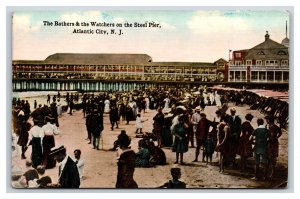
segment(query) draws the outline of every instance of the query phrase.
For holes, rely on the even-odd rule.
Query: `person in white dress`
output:
[[[60,100],[61,99],[58,99],[57,104],[57,111],[59,117],[62,113],[62,106]]]
[[[104,113],[109,113],[110,111],[110,103],[109,99],[106,99],[104,102],[104,106],[105,104],[104,109]]]
[[[170,100],[167,96],[164,100],[165,104],[164,109],[168,109],[170,104]]]
[[[149,110],[149,106],[150,102],[148,97],[145,97],[146,106],[146,110]]]
[[[220,108],[222,106],[221,101],[221,97],[220,96],[217,92],[216,90],[215,92],[215,98],[216,106]]]
[[[136,135],[138,133],[142,134],[143,132],[142,133],[143,125],[144,120],[145,121],[142,117],[140,113],[138,113],[136,119],[136,125],[135,123],[136,127]]]
[[[208,97],[207,99],[208,96],[206,92],[206,91],[203,92],[204,104],[207,105],[208,105]]]
[[[214,92],[209,92],[209,96],[211,105],[213,105],[215,101],[215,97],[213,93]]]

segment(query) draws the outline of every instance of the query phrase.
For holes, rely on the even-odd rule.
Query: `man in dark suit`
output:
[[[79,188],[80,184],[80,179],[79,174],[76,163],[66,154],[66,149],[63,145],[58,148],[52,149],[50,155],[53,155],[55,160],[59,163],[59,176],[58,185],[53,187],[66,188]]]
[[[240,134],[241,132],[242,123],[241,118],[237,115],[236,114],[236,110],[233,106],[230,110],[231,115],[230,118],[229,124],[231,132],[230,139],[231,146],[230,159],[233,164],[234,167],[236,163],[235,160],[238,147]]]
[[[102,113],[98,113],[98,111],[97,109],[93,109],[92,113],[88,116],[87,117],[86,125],[89,132],[91,133],[93,141],[93,148],[99,150],[99,143],[101,132],[102,132],[104,128],[103,123],[103,115]]]
[[[162,140],[162,133],[164,122],[164,114],[162,113],[162,109],[160,106],[158,109],[158,113],[153,117],[154,125],[153,123],[154,128],[154,132],[157,138],[158,146],[159,147],[161,148]]]
[[[211,121],[210,121],[206,118],[206,114],[205,113],[201,113],[200,115],[200,119],[197,125],[197,129],[195,133],[196,139],[196,143],[197,145],[195,153],[195,160],[193,160],[193,162],[197,162],[198,160],[198,155],[199,157],[201,147],[204,146],[205,142],[207,138],[208,132],[209,134],[209,129],[212,124]],[[205,154],[203,150],[202,162],[206,161],[205,160]]]

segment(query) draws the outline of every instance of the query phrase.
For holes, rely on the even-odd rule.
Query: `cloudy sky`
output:
[[[228,59],[228,55],[229,49],[234,50],[245,49],[250,48],[264,41],[264,36],[267,30],[271,39],[280,43],[285,36],[285,23],[288,22],[289,28],[290,16],[286,10],[208,10],[152,11],[94,11],[49,11],[15,12],[13,15],[12,35],[13,41],[12,50],[13,60],[43,60],[48,56],[55,53],[140,53],[150,55],[154,61],[186,61],[213,62],[220,58]],[[91,29],[95,31],[98,29],[110,31],[111,28],[74,26],[45,26],[42,21],[75,22],[94,22],[118,23],[122,24],[122,35],[112,34],[77,34],[71,33],[76,29]],[[159,23],[161,28],[127,28],[123,26],[125,22],[132,23],[139,23],[152,22]],[[112,28],[118,30],[118,27]]]

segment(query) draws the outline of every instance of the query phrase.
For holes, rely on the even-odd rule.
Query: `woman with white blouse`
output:
[[[34,125],[29,131],[29,140],[27,146],[27,148],[30,144],[32,147],[32,151],[31,155],[32,165],[35,169],[37,166],[42,164],[43,157],[42,140],[43,142],[44,132],[42,128],[41,128],[43,124],[41,121],[38,121],[34,120]]]
[[[54,118],[46,117],[46,122],[47,122],[42,128],[44,135],[42,144],[43,148],[43,164],[46,169],[48,169],[52,168],[56,166],[56,162],[52,156],[49,156],[50,152],[51,152],[51,148],[55,147],[55,142],[54,135],[56,135],[58,134],[58,130],[56,125],[54,124],[56,123],[51,124],[51,121],[54,121]]]

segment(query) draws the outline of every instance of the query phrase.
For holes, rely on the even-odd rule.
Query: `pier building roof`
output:
[[[249,50],[249,51],[245,58],[247,60],[270,60],[275,59],[273,60],[284,59],[289,59],[289,54],[288,47],[285,46],[270,39],[268,32],[267,32],[265,36],[265,41],[257,45],[250,49]]]

